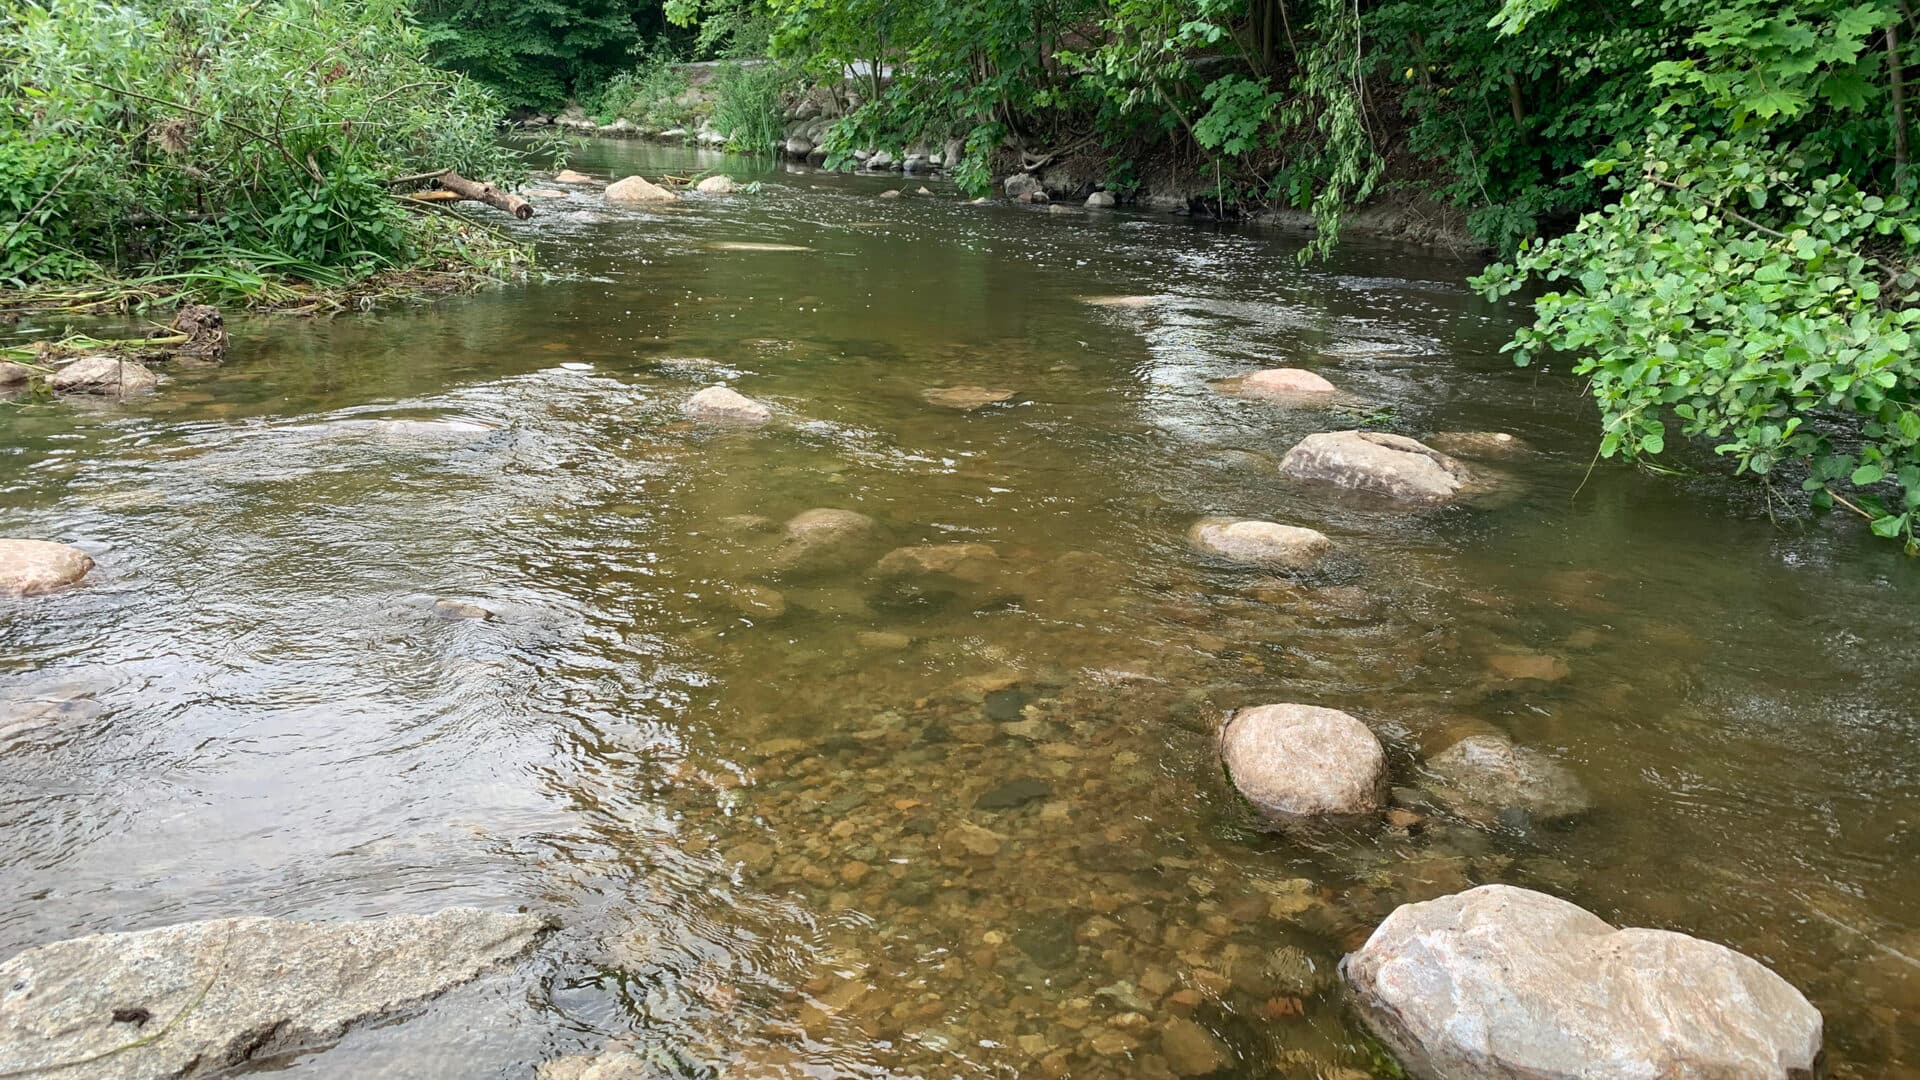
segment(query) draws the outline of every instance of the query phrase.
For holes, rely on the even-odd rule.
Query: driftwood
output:
[[[507,213],[520,220],[526,220],[533,216],[534,209],[528,201],[513,194],[502,191],[491,184],[468,179],[449,169],[398,178],[388,181],[390,187],[430,181],[437,184],[439,190],[432,190],[407,196],[416,201],[471,200],[481,202]]]

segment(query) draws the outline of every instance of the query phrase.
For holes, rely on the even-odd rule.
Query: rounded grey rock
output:
[[[1285,817],[1366,814],[1380,809],[1386,774],[1386,758],[1380,742],[1361,721],[1339,710],[1298,704],[1273,704],[1240,709],[1230,717],[1219,733],[1222,756],[1235,787],[1260,811]]]
[[[1470,479],[1466,469],[1453,459],[1411,438],[1386,433],[1353,430],[1309,435],[1287,453],[1280,462],[1280,473],[1294,479],[1412,503],[1435,504],[1450,502],[1461,496]]]

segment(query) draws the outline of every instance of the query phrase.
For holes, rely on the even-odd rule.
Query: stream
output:
[[[1920,581],[1910,561],[1851,521],[1771,523],[1764,495],[1695,455],[1688,475],[1657,475],[1595,460],[1596,412],[1565,368],[1516,369],[1499,350],[1527,309],[1475,298],[1466,261],[1359,240],[1304,268],[1288,236],[1123,212],[973,205],[940,180],[846,176],[647,143],[588,142],[570,166],[603,178],[724,168],[760,190],[651,208],[612,208],[589,189],[537,202],[541,272],[531,284],[334,319],[235,318],[232,357],[221,367],[173,367],[158,394],[132,402],[0,406],[0,534],[77,544],[100,564],[80,589],[0,604],[0,956],[76,935],[243,914],[340,919],[466,905],[552,914],[562,928],[534,962],[284,1064],[295,1076],[512,1077],[618,1039],[678,1077],[1173,1077],[1158,1031],[1172,1015],[1199,1021],[1231,1051],[1221,1076],[1339,1079],[1397,1075],[1345,1005],[1334,966],[1398,905],[1497,881],[1553,892],[1617,924],[1671,928],[1727,944],[1772,966],[1825,1013],[1831,1077],[1920,1077]],[[1276,832],[1247,809],[1223,775],[1211,732],[1235,707],[1292,700],[1348,710],[1381,735],[1405,815],[1367,826]],[[1533,449],[1498,463],[1501,497],[1438,511],[1389,510],[1284,481],[1274,462],[1303,435],[1356,426],[1403,433],[1510,431]],[[1501,732],[1576,775],[1593,808],[1565,822],[1467,821],[1419,804],[1423,759],[1476,732]],[[1186,527],[1212,513],[1311,525],[1337,544],[1325,568],[1292,578],[1211,563],[1186,547]],[[781,523],[814,507],[855,510],[878,523],[856,558],[798,567],[782,562]],[[1220,393],[1218,380],[1281,365],[1314,369],[1347,392],[1338,407],[1289,408]],[[776,408],[777,423],[744,432],[690,424],[679,403],[720,381]],[[892,547],[959,541],[988,548],[965,573],[888,579],[870,569]],[[1011,390],[1007,401],[962,411],[924,396],[953,385]]]

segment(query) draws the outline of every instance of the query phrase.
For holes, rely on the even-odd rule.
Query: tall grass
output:
[[[711,120],[712,128],[728,136],[728,148],[743,152],[762,153],[773,151],[783,136],[782,120],[787,94],[793,81],[791,72],[783,66],[773,63],[729,64],[719,68],[713,83],[714,106]]]

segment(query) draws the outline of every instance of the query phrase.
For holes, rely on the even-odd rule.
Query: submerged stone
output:
[[[1462,1080],[1494,1076],[1528,1080],[1584,1080],[1590,1078],[1715,1077],[1796,1080],[1818,1075],[1824,1034],[1822,1017],[1799,991],[1761,963],[1723,946],[1662,929],[1618,929],[1571,903],[1538,892],[1502,885],[1489,885],[1396,909],[1340,967],[1362,1018],[1411,1075],[1422,1080]]]
[[[788,571],[821,571],[851,568],[868,559],[871,546],[878,537],[878,525],[871,517],[854,511],[835,508],[816,508],[797,515],[785,524],[782,544],[773,557],[777,568]]]
[[[222,1074],[284,1054],[309,1052],[340,1037],[349,1026],[425,1001],[527,952],[547,924],[537,916],[454,908],[428,916],[408,915],[361,921],[301,922],[255,917],[220,919],[129,933],[97,934],[29,949],[0,965],[0,1075],[54,1074],[73,1080],[154,1080]]]
[[[1073,960],[1077,953],[1075,938],[1078,927],[1077,921],[1065,913],[1049,912],[1040,915],[1014,931],[1012,938],[1014,945],[1042,968],[1055,969],[1065,966]]]
[[[1168,1065],[1176,1075],[1184,1077],[1209,1076],[1226,1069],[1232,1060],[1231,1052],[1219,1038],[1196,1021],[1183,1017],[1176,1016],[1168,1019],[1162,1029],[1160,1047]]]
[[[1482,824],[1551,821],[1581,814],[1590,809],[1590,799],[1583,785],[1565,768],[1539,751],[1517,746],[1502,735],[1482,734],[1465,737],[1426,763],[1435,780],[1431,790],[1434,800],[1454,814]]]
[[[1527,453],[1533,449],[1524,441],[1513,435],[1502,432],[1442,432],[1429,437],[1426,441],[1429,446],[1444,453],[1468,457],[1493,458],[1511,458]]]
[[[1053,786],[1046,781],[1035,778],[1019,778],[1002,784],[981,795],[974,804],[977,809],[990,810],[1002,810],[1015,808],[1031,802],[1048,798],[1053,794]]]
[[[962,411],[974,411],[990,405],[1003,403],[1015,397],[1015,392],[1010,390],[967,385],[926,389],[921,396],[930,404]]]

